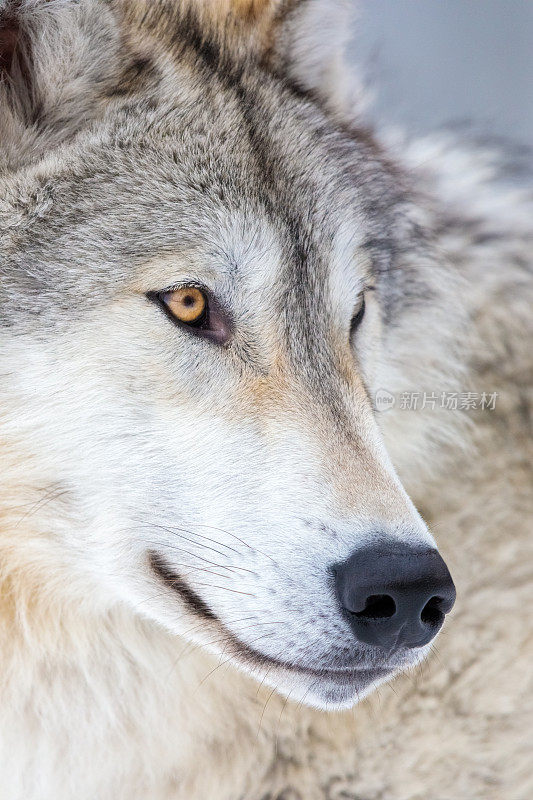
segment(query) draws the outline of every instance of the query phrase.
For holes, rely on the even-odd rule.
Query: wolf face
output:
[[[3,163],[1,213],[2,428],[9,484],[48,489],[56,508],[53,531],[33,513],[33,571],[67,570],[72,582],[54,590],[104,606],[126,602],[143,614],[228,659],[295,699],[322,706],[348,706],[385,678],[422,658],[453,600],[453,587],[431,536],[396,476],[371,399],[385,378],[393,391],[402,373],[406,325],[416,337],[412,308],[438,322],[446,296],[445,281],[436,292],[427,276],[440,269],[404,177],[390,166],[370,137],[342,119],[319,69],[290,60],[294,44],[313,32],[306,3],[204,12],[163,4],[85,2],[4,4]],[[13,450],[28,454],[24,464],[9,459]],[[420,338],[418,367],[424,368],[424,341]],[[429,593],[413,597],[424,581]]]

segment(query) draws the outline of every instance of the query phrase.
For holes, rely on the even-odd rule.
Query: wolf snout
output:
[[[457,593],[449,569],[436,549],[419,549],[399,543],[392,545],[382,543],[356,552],[345,561],[333,567],[337,595],[344,615],[348,620],[357,639],[368,644],[380,646],[390,652],[401,647],[410,648],[420,647],[427,644],[436,636],[444,621],[445,616],[453,607]]]

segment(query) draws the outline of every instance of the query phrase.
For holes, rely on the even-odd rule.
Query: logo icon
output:
[[[378,389],[375,394],[374,403],[376,410],[381,412],[389,410],[394,407],[396,400],[395,396],[392,393],[385,389]]]

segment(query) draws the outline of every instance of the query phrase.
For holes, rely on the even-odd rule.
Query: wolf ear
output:
[[[105,5],[92,0],[0,0],[0,171],[9,171],[42,155],[49,148],[68,138],[96,112],[98,92],[102,92],[113,69],[113,55],[118,49],[118,37],[115,24]]]
[[[303,89],[315,93],[332,111],[351,116],[356,96],[359,92],[359,86],[345,61],[345,51],[352,34],[355,0],[286,0],[280,4],[277,21],[272,26],[271,58],[274,67]]]
[[[345,50],[353,29],[352,21],[357,0],[189,0],[201,15],[214,21],[216,26],[223,30],[229,15],[243,24],[243,30],[250,33],[253,43],[277,72],[283,74],[303,89],[314,93],[333,110],[345,115],[352,115],[356,94],[360,97],[360,87],[344,60]]]

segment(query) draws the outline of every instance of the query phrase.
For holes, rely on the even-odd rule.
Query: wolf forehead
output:
[[[140,84],[131,84],[131,69],[108,94],[106,115],[48,155],[38,165],[23,168],[5,180],[7,187],[1,208],[3,236],[0,268],[5,279],[2,315],[8,321],[21,315],[20,295],[31,297],[31,309],[45,314],[52,298],[56,314],[64,303],[72,312],[72,304],[93,295],[103,299],[133,277],[137,269],[151,259],[200,245],[215,252],[229,245],[222,233],[231,227],[234,242],[239,239],[239,225],[244,243],[261,227],[276,231],[279,270],[304,283],[307,275],[316,286],[324,279],[338,228],[352,227],[354,244],[364,247],[379,278],[394,280],[393,258],[413,236],[414,226],[405,226],[406,201],[401,179],[381,156],[378,148],[366,133],[337,124],[314,96],[250,60],[234,61],[184,29],[186,60],[174,56],[170,77],[158,64],[157,54],[136,64]],[[227,259],[239,267],[238,255],[226,251]]]
[[[49,275],[53,285],[63,269],[68,273],[67,289],[78,269],[86,280],[104,270],[107,281],[113,268],[116,278],[130,280],[132,269],[150,258],[199,244],[223,245],[217,235],[232,220],[241,219],[243,227],[266,225],[274,229],[283,247],[285,265],[300,266],[327,248],[339,226],[351,223],[356,241],[388,248],[394,223],[394,198],[390,192],[372,197],[372,177],[364,163],[359,170],[354,162],[359,156],[356,145],[349,143],[353,158],[334,159],[324,143],[313,141],[313,129],[284,124],[285,131],[269,135],[267,114],[262,121],[256,109],[257,138],[251,135],[244,113],[239,117],[234,109],[215,116],[206,102],[203,109],[188,110],[174,109],[161,125],[156,111],[133,118],[131,110],[121,124],[63,148],[55,157],[12,181],[4,205],[4,234],[8,240],[4,252],[14,249],[16,259],[5,261],[4,271],[18,266],[44,289]],[[331,132],[324,138],[335,139]]]

